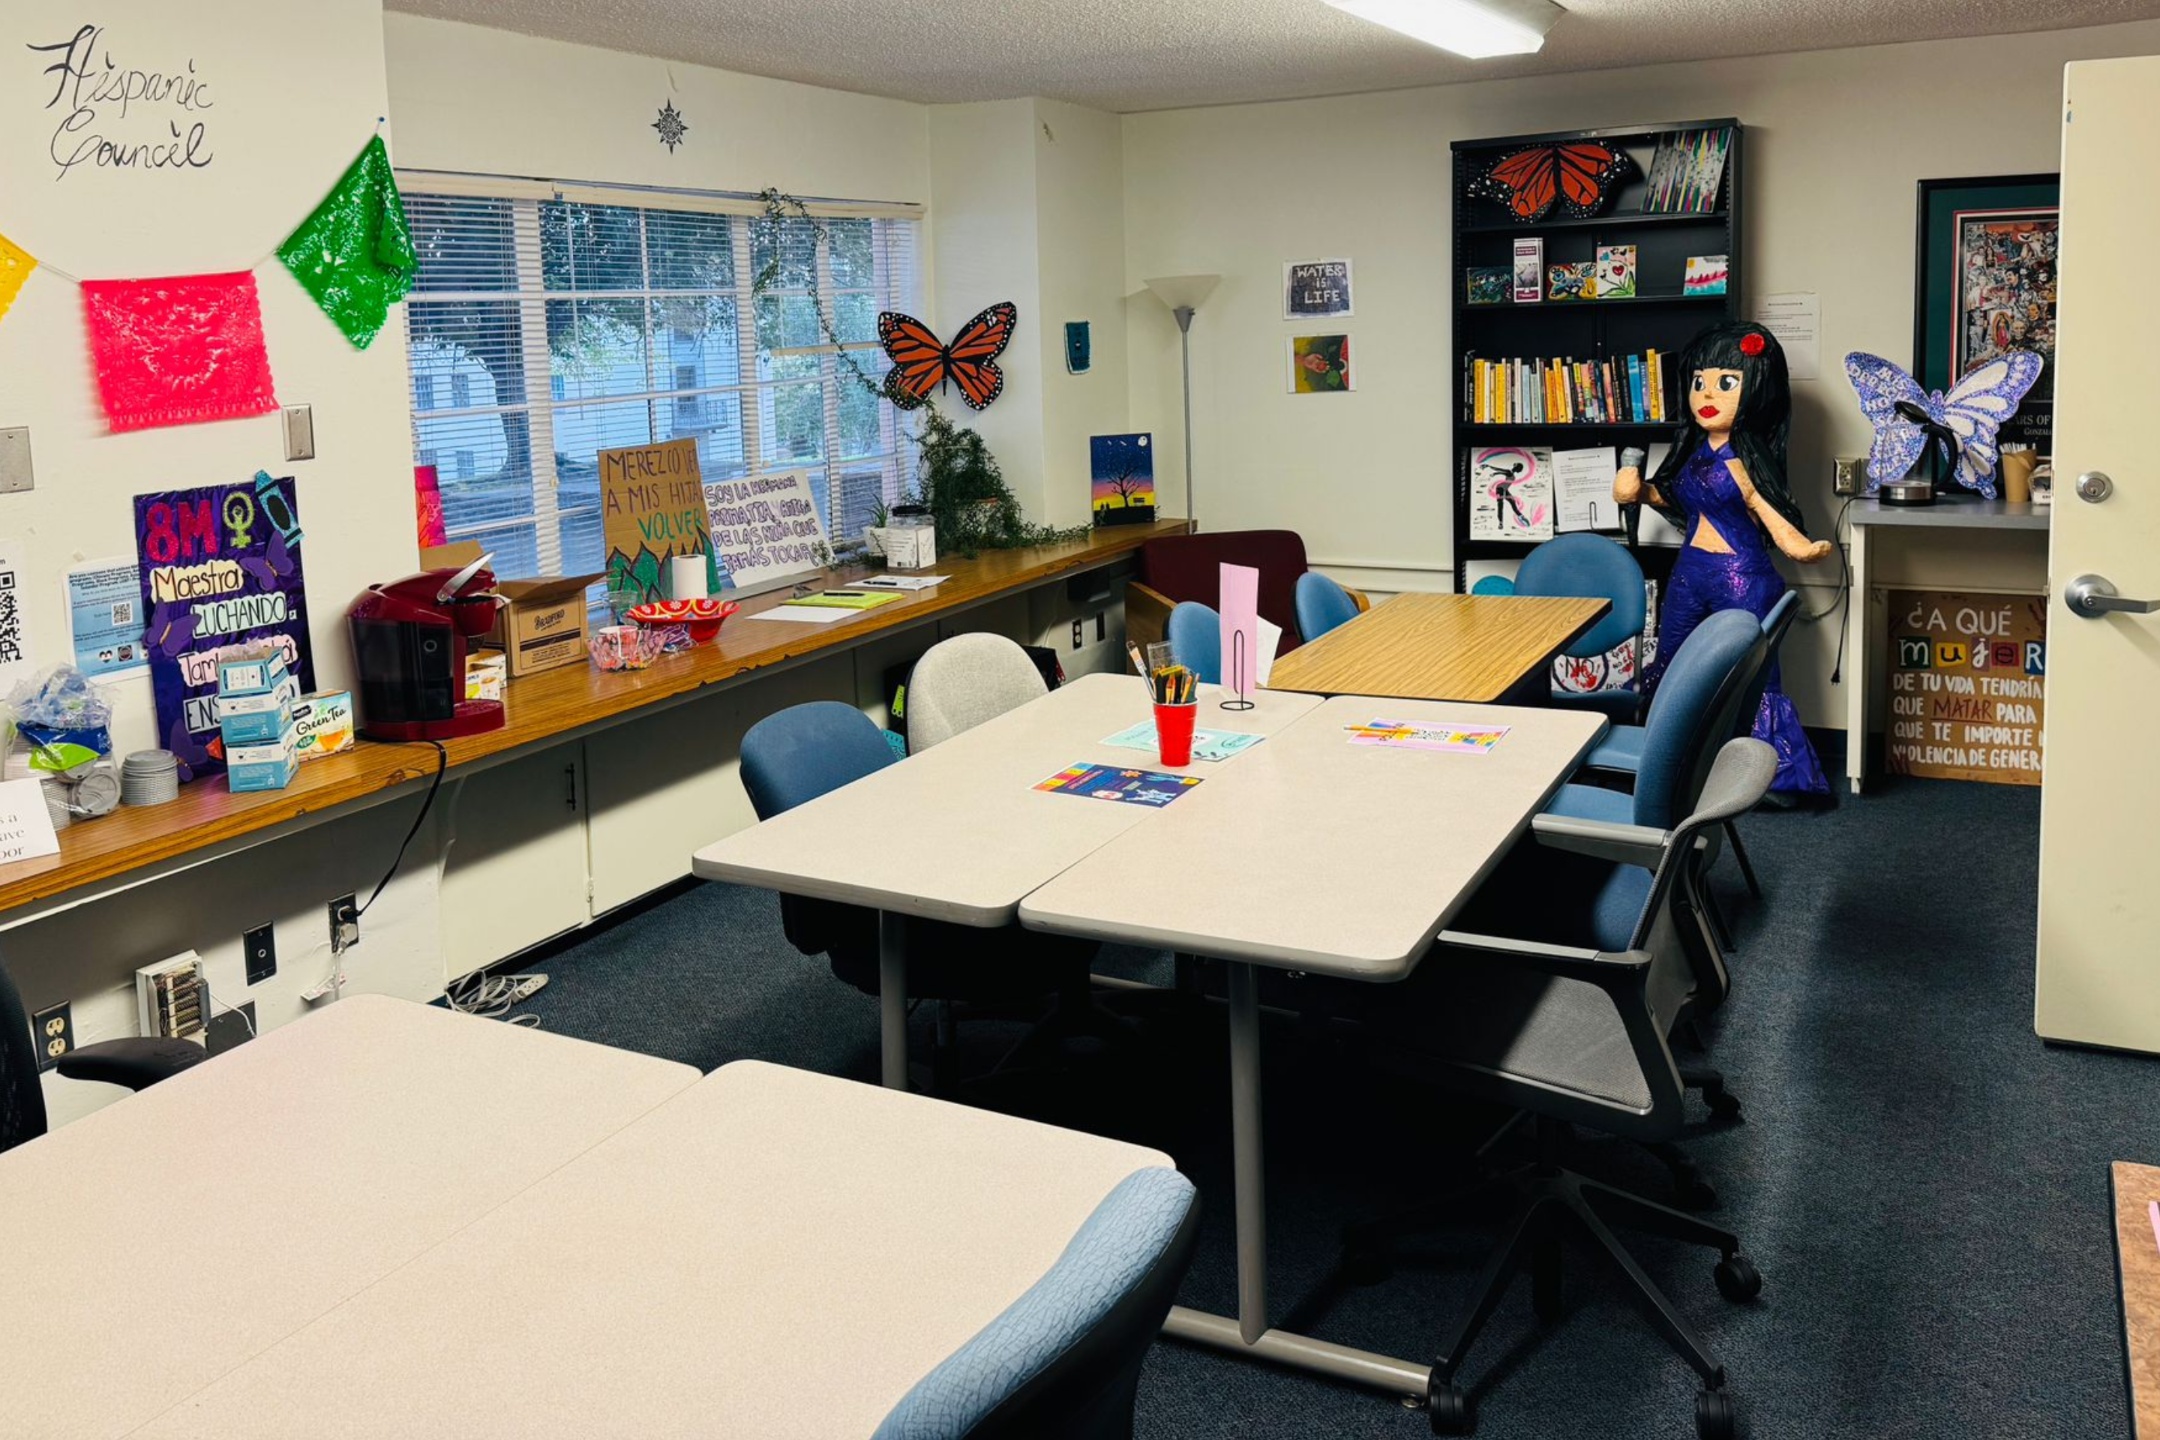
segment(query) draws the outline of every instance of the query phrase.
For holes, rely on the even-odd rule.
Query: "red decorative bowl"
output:
[[[736,602],[709,599],[656,601],[638,605],[625,612],[625,619],[642,626],[685,626],[694,644],[707,643],[717,636],[725,620],[741,608]]]

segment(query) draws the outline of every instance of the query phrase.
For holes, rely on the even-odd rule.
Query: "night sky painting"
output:
[[[1152,523],[1156,516],[1152,437],[1146,433],[1091,436],[1091,509],[1096,526]]]

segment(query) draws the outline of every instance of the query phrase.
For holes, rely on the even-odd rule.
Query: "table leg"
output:
[[[1261,1129],[1261,1055],[1257,968],[1233,962],[1228,967],[1234,1169],[1239,1297],[1237,1320],[1177,1306],[1168,1315],[1163,1333],[1178,1339],[1421,1400],[1425,1398],[1431,1367],[1267,1327],[1264,1159]]]
[[[1868,685],[1871,674],[1868,651],[1869,614],[1868,599],[1868,555],[1870,527],[1856,524],[1850,528],[1849,549],[1851,574],[1846,611],[1845,660],[1846,713],[1847,731],[1846,768],[1851,794],[1861,795],[1865,776],[1868,735]]]
[[[896,912],[880,911],[879,920],[881,1055],[881,1082],[886,1088],[908,1089],[906,952],[905,935],[906,917]]]
[[[1228,1015],[1230,1044],[1239,1331],[1245,1344],[1255,1344],[1267,1327],[1267,1271],[1260,1023],[1257,972],[1250,964],[1234,963],[1228,967]]]

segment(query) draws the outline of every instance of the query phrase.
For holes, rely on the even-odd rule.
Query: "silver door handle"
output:
[[[2072,612],[2088,618],[2096,618],[2111,612],[2146,614],[2160,611],[2160,600],[2135,600],[2122,597],[2112,583],[2101,577],[2088,574],[2076,578],[2067,585],[2063,596]]]

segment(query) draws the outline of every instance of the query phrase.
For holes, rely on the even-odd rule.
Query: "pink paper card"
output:
[[[1259,624],[1257,601],[1259,573],[1256,568],[1223,563],[1219,568],[1219,611],[1221,630],[1221,683],[1225,691],[1244,699],[1259,687],[1256,663]]]

